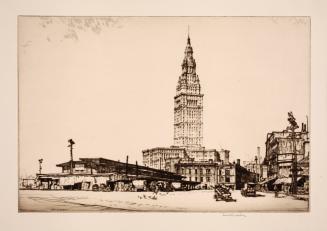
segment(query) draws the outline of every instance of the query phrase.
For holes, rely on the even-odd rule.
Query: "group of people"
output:
[[[133,184],[132,183],[116,182],[114,189],[114,191],[118,191],[129,192],[137,191],[136,190]]]
[[[157,194],[159,191],[168,192],[173,191],[174,189],[174,187],[170,184],[166,182],[161,181],[157,182],[153,181],[154,182],[151,182],[148,188],[149,188],[149,191],[151,191]]]

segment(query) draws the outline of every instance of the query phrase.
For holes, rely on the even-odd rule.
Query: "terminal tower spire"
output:
[[[174,145],[177,146],[191,148],[198,148],[202,146],[203,134],[203,124],[202,120],[203,108],[203,94],[201,94],[201,88],[199,78],[196,72],[196,63],[193,57],[193,49],[191,45],[191,41],[188,34],[187,40],[187,44],[184,53],[184,58],[182,64],[182,73],[179,77],[178,82],[176,89],[176,95],[174,98]]]

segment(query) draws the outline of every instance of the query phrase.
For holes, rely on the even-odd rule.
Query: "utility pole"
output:
[[[68,147],[70,147],[70,174],[74,173],[73,172],[73,145],[76,143],[71,139],[68,140],[69,143]]]
[[[138,162],[136,160],[136,178],[138,178]]]
[[[39,162],[39,174],[41,174],[42,169],[42,165],[43,159],[42,158],[38,160]]]
[[[127,154],[126,159],[126,167],[125,171],[126,177],[127,179],[128,169],[128,158],[129,158]]]
[[[291,125],[287,128],[290,129],[292,131],[291,136],[292,141],[293,145],[292,160],[292,165],[291,169],[292,175],[292,193],[293,195],[297,194],[297,177],[298,173],[297,164],[296,143],[296,135],[295,130],[299,127],[294,116],[292,112],[288,112],[288,120],[290,124]]]
[[[257,150],[258,162],[257,169],[259,177],[259,181],[261,180],[262,176],[262,166],[261,159],[260,148],[258,145]]]

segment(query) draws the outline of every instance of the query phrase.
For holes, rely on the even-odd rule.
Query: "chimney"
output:
[[[236,164],[240,166],[240,159],[237,159],[237,160]]]
[[[228,150],[224,150],[224,164],[228,164],[229,162],[229,151]]]

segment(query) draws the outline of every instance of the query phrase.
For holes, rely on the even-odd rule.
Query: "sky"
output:
[[[174,96],[183,58],[187,39],[188,27],[197,67],[197,71],[204,96],[203,132],[205,148],[229,149],[231,160],[239,158],[243,161],[254,159],[257,151],[257,146],[261,146],[261,155],[264,156],[266,134],[272,131],[280,131],[288,127],[287,112],[292,111],[299,124],[306,121],[306,116],[310,116],[310,20],[304,17],[72,17],[19,17],[18,33],[19,121],[19,169],[22,176],[34,174],[38,171],[38,159],[43,158],[43,172],[56,172],[60,171],[56,164],[68,161],[70,157],[67,140],[71,138],[75,141],[74,152],[74,160],[83,157],[101,157],[116,160],[124,161],[128,154],[130,163],[142,163],[142,150],[155,147],[167,147],[173,144],[173,118]]]

